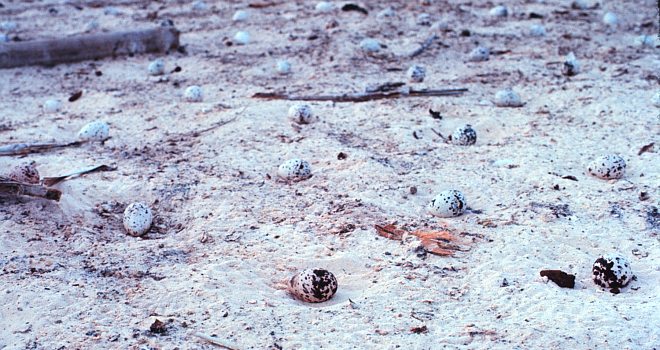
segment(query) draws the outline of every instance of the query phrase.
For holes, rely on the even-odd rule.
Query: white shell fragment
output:
[[[18,25],[16,22],[12,21],[3,21],[5,22],[0,22],[0,31],[7,32],[7,33],[12,32],[17,30],[18,26]]]
[[[40,175],[36,167],[36,162],[23,162],[18,164],[17,164],[10,167],[8,173],[0,175],[0,177],[5,177],[13,181],[31,184],[40,184]]]
[[[145,204],[138,202],[129,205],[124,211],[123,224],[128,234],[132,236],[142,236],[150,229],[153,219],[153,215],[151,209]]]
[[[532,36],[537,37],[541,37],[546,35],[546,30],[544,26],[539,24],[532,24],[529,29],[529,34]]]
[[[62,102],[60,100],[54,99],[49,99],[48,101],[47,99],[43,105],[43,110],[48,113],[55,113],[60,111],[62,106]]]
[[[604,155],[593,160],[588,166],[587,172],[591,175],[603,179],[619,179],[623,177],[625,172],[626,167],[626,163],[624,159],[617,155]]]
[[[613,27],[618,25],[618,20],[617,16],[613,13],[611,12],[607,12],[603,17],[603,23],[604,23],[609,26]]]
[[[109,135],[109,126],[106,122],[102,121],[95,121],[87,124],[83,126],[80,130],[78,134],[78,139],[82,141],[102,141],[108,139]]]
[[[198,11],[203,12],[201,11],[206,11],[210,8],[209,7],[204,1],[198,0],[199,1],[194,1],[192,4],[192,8],[194,11]]]
[[[286,60],[278,60],[276,63],[276,70],[279,74],[284,75],[289,74],[291,71],[291,64]]]
[[[432,20],[430,14],[426,13],[422,13],[416,17],[416,24],[422,26],[431,26],[432,22]]]
[[[324,302],[332,298],[338,289],[338,285],[336,277],[328,270],[320,268],[313,268],[302,270],[291,278],[288,283],[288,289],[290,294],[297,299],[305,302],[316,303]]]
[[[576,75],[581,71],[581,67],[580,63],[575,56],[573,52],[570,52],[566,57],[563,63],[562,68],[562,74],[566,75],[567,76],[572,76]]]
[[[408,69],[406,74],[410,82],[418,82],[416,83],[422,82],[425,78],[426,74],[426,70],[423,66],[417,65],[413,65]]]
[[[428,208],[429,213],[437,217],[446,218],[460,216],[465,211],[467,204],[465,198],[461,192],[457,190],[447,190],[440,193],[429,203]]]
[[[469,61],[478,62],[482,61],[486,61],[488,60],[490,55],[490,51],[489,49],[485,47],[479,46],[471,51],[468,57]]]
[[[186,88],[184,92],[184,99],[189,102],[199,102],[203,101],[203,92],[201,88],[201,87],[194,85]]]
[[[506,88],[508,89],[501,90],[496,93],[494,102],[496,106],[501,107],[519,107],[523,106],[520,96],[510,88]]]
[[[310,106],[306,104],[295,104],[290,107],[288,111],[288,116],[291,121],[295,123],[302,124],[308,124],[312,121],[313,115],[312,110]]]
[[[641,35],[636,38],[635,39],[635,44],[639,46],[646,47],[654,47],[656,46],[656,42],[657,40],[655,36],[647,35],[643,34],[645,35]]]
[[[594,263],[592,268],[593,280],[596,284],[604,288],[608,288],[612,293],[616,294],[620,293],[620,289],[628,285],[634,276],[629,262],[623,255],[616,253],[612,253],[599,257]]]
[[[1,33],[0,34],[0,42],[9,42],[10,40],[9,36],[5,34]]]
[[[451,135],[451,144],[466,146],[475,144],[477,139],[477,134],[475,130],[468,124],[457,128]]]
[[[381,45],[377,40],[370,38],[364,38],[360,43],[360,48],[366,53],[375,53],[380,51],[381,49]]]
[[[306,161],[301,159],[294,158],[286,161],[279,166],[277,172],[278,176],[284,179],[297,181],[307,179],[312,175],[311,165]]]
[[[394,17],[396,14],[396,13],[392,7],[388,7],[378,12],[377,17],[380,18]]]
[[[494,17],[504,17],[508,16],[508,10],[506,6],[500,5],[493,8],[489,11],[489,14]]]
[[[149,63],[148,68],[148,73],[153,76],[161,75],[164,74],[165,68],[165,63],[163,59],[159,58]]]
[[[250,41],[250,36],[248,32],[242,31],[240,31],[235,34],[234,39],[235,42],[240,45],[247,45]]]
[[[320,1],[315,7],[316,11],[321,12],[330,12],[334,10],[335,6],[330,2],[324,1]]]
[[[240,22],[248,20],[249,16],[249,14],[247,11],[243,10],[237,10],[232,17],[232,20],[236,22]]]

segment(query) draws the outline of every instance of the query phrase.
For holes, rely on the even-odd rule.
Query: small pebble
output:
[[[619,179],[623,177],[625,172],[626,167],[626,163],[624,159],[617,155],[604,155],[593,160],[588,166],[587,172],[591,175],[603,179],[609,180],[610,179]]]
[[[308,179],[312,176],[312,172],[310,164],[306,161],[301,159],[294,158],[286,161],[279,166],[277,172],[278,176],[284,179],[288,180],[292,180],[296,181]]]
[[[381,49],[381,45],[377,40],[370,38],[365,38],[360,42],[360,46],[363,51],[368,54],[373,53],[379,52]]]
[[[1,33],[0,34],[0,42],[9,42],[10,40],[9,36],[5,34]]]
[[[235,34],[234,39],[235,42],[240,45],[247,45],[250,41],[250,34],[244,31],[240,31]]]
[[[384,18],[393,17],[397,14],[396,13],[392,7],[388,7],[378,12],[377,17],[380,18]]]
[[[656,107],[660,108],[660,92],[659,90],[652,98],[652,104]]]
[[[438,21],[431,26],[431,30],[436,31],[447,31],[449,28],[449,23],[445,21]]]
[[[98,20],[94,19],[86,23],[85,28],[85,32],[93,32],[98,30],[100,26]]]
[[[48,113],[56,113],[60,111],[62,106],[62,102],[60,100],[54,99],[47,99],[43,105],[43,107],[44,111]]]
[[[523,102],[521,100],[520,96],[510,88],[506,88],[508,89],[501,90],[496,93],[494,102],[496,106],[501,107],[519,107],[523,106]]]
[[[5,22],[0,22],[0,30],[4,32],[9,33],[17,30],[18,29],[18,25],[16,22],[12,21],[3,21]]]
[[[587,1],[583,0],[576,0],[572,2],[571,7],[575,9],[584,10],[588,9],[589,7],[589,5]]]
[[[562,68],[562,74],[566,75],[567,76],[572,76],[576,75],[580,72],[581,68],[580,62],[578,61],[573,52],[570,52],[566,57],[563,63]]]
[[[608,288],[612,293],[616,294],[620,293],[620,289],[628,285],[634,276],[629,262],[625,257],[617,253],[612,253],[599,257],[594,263],[592,268],[593,276],[593,281],[598,285],[604,288]]]
[[[205,2],[200,0],[201,1],[194,1],[192,4],[192,9],[195,11],[197,11],[201,12],[206,11],[210,8],[209,7]]]
[[[542,25],[536,24],[532,24],[529,29],[529,34],[532,36],[537,37],[541,37],[546,35],[546,31],[544,26]]]
[[[320,268],[313,268],[301,271],[292,277],[288,283],[288,289],[290,294],[297,299],[305,302],[316,303],[324,302],[332,298],[338,289],[338,285],[336,277],[328,270]]]
[[[306,104],[295,104],[290,107],[288,111],[288,116],[291,121],[298,124],[308,124],[312,121],[313,115],[312,110],[310,106]]]
[[[477,135],[476,131],[472,128],[470,124],[459,127],[451,134],[451,144],[466,146],[475,144],[477,139]]]
[[[249,15],[247,11],[243,10],[237,10],[232,17],[232,20],[236,22],[248,21]]]
[[[36,167],[36,163],[33,161],[31,162],[23,162],[16,165],[10,167],[8,172],[0,177],[5,177],[13,181],[25,183],[30,184],[40,184],[40,175]]]
[[[508,16],[508,10],[506,6],[500,5],[493,8],[489,11],[489,14],[494,17],[504,17]]]
[[[101,141],[105,140],[109,138],[109,126],[106,122],[102,121],[95,121],[87,124],[83,126],[80,130],[78,134],[78,139],[82,141]]]
[[[470,62],[471,61],[476,62],[485,61],[489,60],[490,51],[489,49],[485,47],[479,46],[471,51],[468,58]]]
[[[645,35],[639,35],[635,40],[635,44],[639,46],[646,47],[655,47],[656,45],[656,40],[657,40],[655,36]]]
[[[463,214],[467,206],[467,203],[463,194],[457,190],[447,190],[440,193],[429,203],[428,208],[429,213],[437,217],[446,218],[459,216]]]
[[[613,13],[611,12],[607,12],[603,17],[603,23],[611,27],[614,27],[618,25],[618,20],[617,16]]]
[[[315,7],[316,11],[321,12],[330,12],[334,10],[335,8],[334,4],[333,4],[330,2],[324,1],[320,1]]]
[[[201,87],[194,85],[186,88],[184,92],[184,99],[189,102],[199,102],[203,101],[203,92],[201,88]]]
[[[138,202],[129,205],[124,211],[123,224],[128,234],[132,236],[142,236],[150,229],[153,219],[153,215],[151,209],[145,204]]]
[[[279,74],[284,75],[289,74],[291,71],[291,64],[286,60],[278,60],[276,63],[276,70]]]
[[[426,70],[423,66],[417,65],[412,65],[407,71],[407,76],[410,82],[414,82],[419,83],[424,81],[426,74]]]
[[[156,76],[164,74],[165,68],[165,63],[163,59],[159,58],[149,63],[148,68],[149,75]]]
[[[431,26],[432,22],[430,14],[424,13],[422,13],[416,17],[416,24],[422,26]]]

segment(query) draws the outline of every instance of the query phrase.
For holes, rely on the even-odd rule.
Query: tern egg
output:
[[[54,99],[50,99],[46,101],[45,102],[43,106],[44,111],[48,113],[55,113],[60,111],[61,109],[62,104],[60,100]]]
[[[148,73],[153,76],[161,75],[164,74],[165,68],[165,64],[164,60],[159,58],[149,63],[148,68]]]
[[[310,165],[307,161],[300,159],[295,158],[286,161],[279,166],[277,172],[278,176],[284,179],[291,180],[303,180],[308,178],[312,176],[312,170]]]
[[[377,40],[370,38],[364,38],[360,43],[360,48],[366,53],[375,53],[381,50],[381,45]]]
[[[407,71],[407,76],[410,82],[422,82],[425,78],[426,74],[426,70],[423,66],[417,65],[412,65]]]
[[[573,52],[570,52],[566,57],[563,63],[562,68],[562,74],[566,75],[567,76],[572,76],[576,75],[580,72],[581,68],[580,62],[578,61]]]
[[[3,175],[2,177],[5,177],[13,181],[31,184],[40,184],[40,175],[36,167],[36,162],[23,162],[12,166],[11,166],[8,173]]]
[[[320,268],[313,268],[300,271],[289,280],[288,285],[289,293],[297,299],[305,302],[316,303],[324,302],[332,298],[338,289],[338,285],[336,277],[328,270]]]
[[[108,139],[109,135],[109,126],[106,122],[102,121],[95,121],[87,124],[83,126],[80,130],[78,134],[78,139],[82,141],[102,141]]]
[[[240,31],[235,34],[234,39],[235,42],[240,45],[245,45],[249,43],[250,41],[250,36],[248,32],[242,31]]]
[[[285,75],[290,73],[291,71],[291,64],[286,60],[280,60],[276,62],[276,69],[279,74]]]
[[[604,155],[593,160],[588,166],[588,173],[593,176],[603,179],[618,179],[623,177],[625,172],[626,167],[626,163],[624,159],[617,155]]]
[[[451,143],[457,145],[472,145],[476,143],[477,138],[477,134],[475,130],[468,123],[467,125],[459,127],[451,134]]]
[[[622,288],[629,284],[634,277],[630,264],[626,258],[616,252],[599,257],[594,263],[592,268],[593,276],[593,281],[598,285],[604,288],[608,288],[613,293],[618,294]]]
[[[429,203],[428,208],[429,213],[435,216],[443,218],[460,216],[465,211],[467,204],[465,198],[461,192],[457,190],[447,190],[440,193]]]
[[[184,99],[189,102],[199,102],[203,101],[203,92],[201,88],[201,87],[194,85],[185,89],[184,94]]]
[[[290,107],[288,111],[288,116],[290,120],[296,123],[301,124],[308,124],[312,121],[313,115],[312,110],[310,106],[306,104],[295,104]]]
[[[494,102],[496,106],[501,107],[518,107],[523,106],[520,96],[510,88],[506,88],[508,89],[501,90],[496,93]]]
[[[500,5],[499,6],[493,7],[489,12],[490,15],[494,17],[504,17],[508,16],[508,10],[506,6]]]
[[[471,51],[468,57],[469,61],[477,62],[482,61],[486,61],[489,59],[490,51],[488,48],[479,46]]]
[[[129,205],[124,211],[123,224],[128,234],[132,236],[142,236],[150,229],[153,219],[153,215],[151,209],[145,204],[138,202]]]
[[[232,20],[236,22],[245,21],[249,18],[249,15],[247,11],[241,10],[239,10],[235,12],[232,18]]]

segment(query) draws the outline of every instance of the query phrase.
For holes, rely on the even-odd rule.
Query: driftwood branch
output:
[[[168,25],[146,30],[84,35],[56,39],[40,40],[20,42],[0,43],[0,68],[10,68],[33,65],[40,65],[51,66],[59,64],[126,55],[154,52],[165,52],[179,47],[179,31],[174,27]]]
[[[44,198],[46,199],[58,201],[61,197],[62,193],[58,190],[39,185],[27,184],[8,180],[4,178],[0,178],[0,194],[20,196],[20,195]]]
[[[415,50],[411,53],[409,54],[408,58],[413,58],[419,55],[433,44],[434,41],[438,39],[437,35],[434,34],[428,38],[422,43],[421,43],[420,47]]]
[[[58,183],[70,178],[77,177],[87,174],[104,171],[113,171],[118,168],[106,165],[100,165],[73,172],[69,174],[61,176],[53,177],[44,177],[42,180],[42,184],[46,186],[52,186]]]
[[[12,144],[0,146],[0,156],[26,155],[26,154],[43,152],[48,150],[68,147],[72,147],[79,146],[85,143],[87,141],[74,141],[76,142],[62,143],[55,143],[33,144],[22,143],[16,144]]]
[[[345,102],[362,102],[375,100],[399,98],[412,97],[452,96],[459,95],[469,90],[465,88],[458,88],[456,89],[428,90],[420,90],[398,91],[378,93],[365,93],[334,95],[290,95],[283,93],[256,93],[251,97],[255,98],[273,100],[286,100],[309,101],[322,101]]]
[[[202,333],[197,332],[193,334],[194,336],[204,340],[214,345],[227,350],[237,350],[237,347],[234,345],[225,344],[218,339]]]

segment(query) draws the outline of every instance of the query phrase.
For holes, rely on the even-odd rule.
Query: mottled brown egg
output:
[[[40,176],[38,171],[36,168],[36,162],[23,162],[13,166],[9,170],[9,171],[3,176],[13,181],[32,184],[40,184]]]
[[[324,302],[332,298],[337,291],[338,285],[336,278],[330,271],[320,268],[312,268],[301,271],[292,277],[288,284],[289,293],[297,299],[305,302],[316,303]]]

